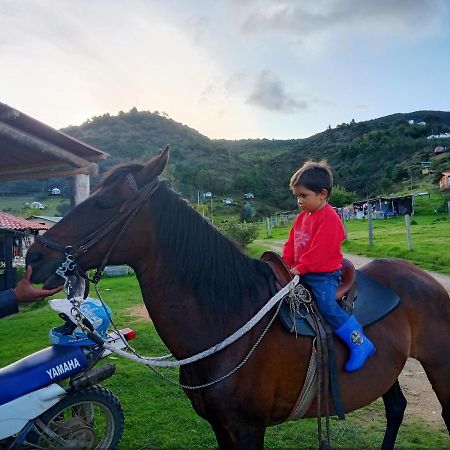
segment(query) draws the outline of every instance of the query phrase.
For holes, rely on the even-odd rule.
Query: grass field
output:
[[[53,216],[60,215],[57,210],[58,206],[64,203],[69,203],[68,199],[61,196],[34,195],[26,196],[4,196],[0,195],[0,210],[16,216],[23,217],[33,215]],[[45,208],[41,210],[35,209],[29,209],[25,210],[24,207],[26,203],[30,204],[36,201],[44,204]]]
[[[216,444],[214,436],[208,424],[197,416],[181,389],[163,381],[148,369],[136,363],[110,356],[105,362],[118,364],[117,374],[103,384],[109,388],[120,398],[126,417],[125,433],[121,445],[121,449],[156,448],[214,448]],[[19,314],[0,320],[1,335],[0,368],[48,345],[47,334],[50,327],[61,325],[61,321],[45,302],[24,307]],[[142,303],[140,291],[136,279],[132,277],[106,278],[101,283],[101,292],[104,299],[113,309],[115,320],[119,327],[132,326],[139,335],[132,343],[137,350],[146,355],[162,355],[168,353],[161,342],[151,322],[133,314],[132,308]],[[384,410],[381,400],[367,407],[348,415],[346,420],[342,422],[332,418],[332,443],[335,448],[380,448],[384,431]],[[266,448],[317,448],[316,435],[316,420],[308,419],[269,428],[266,434]],[[419,421],[409,421],[401,427],[396,449],[425,448],[450,448],[450,440],[442,428],[433,428]],[[173,380],[177,379],[177,369],[169,369],[162,372]]]

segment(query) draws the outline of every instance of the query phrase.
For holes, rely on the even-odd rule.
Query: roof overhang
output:
[[[67,176],[79,174],[93,175],[98,173],[97,161],[107,159],[108,154],[65,134],[5,104],[0,102],[0,180],[32,179]]]

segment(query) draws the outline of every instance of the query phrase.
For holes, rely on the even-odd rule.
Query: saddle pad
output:
[[[385,287],[369,276],[357,270],[356,273],[357,298],[355,302],[353,313],[360,324],[364,327],[372,324],[380,320],[398,306],[400,300],[398,294],[391,289]],[[293,325],[293,321],[288,303],[284,302],[279,311],[279,317],[287,330],[305,336],[316,336],[313,330],[306,320],[299,316],[295,320],[295,328]]]

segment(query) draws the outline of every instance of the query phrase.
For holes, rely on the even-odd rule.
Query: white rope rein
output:
[[[274,296],[245,324],[239,329],[221,342],[195,355],[181,360],[171,361],[165,361],[174,356],[170,355],[157,357],[144,357],[136,354],[131,354],[119,349],[113,348],[115,347],[105,342],[104,347],[112,352],[130,360],[144,364],[151,367],[174,367],[189,364],[207,357],[225,348],[233,343],[253,328],[267,313],[272,307],[283,299],[287,295],[292,292],[295,287],[299,282],[299,277],[297,274],[291,282],[290,282]]]

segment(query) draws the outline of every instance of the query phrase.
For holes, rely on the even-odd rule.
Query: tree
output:
[[[349,192],[343,187],[339,186],[335,186],[330,197],[329,202],[332,206],[339,208],[352,203],[355,200],[356,196],[354,192]]]
[[[246,202],[242,209],[240,216],[241,221],[244,222],[251,222],[255,215],[255,209],[251,206],[249,202]]]

